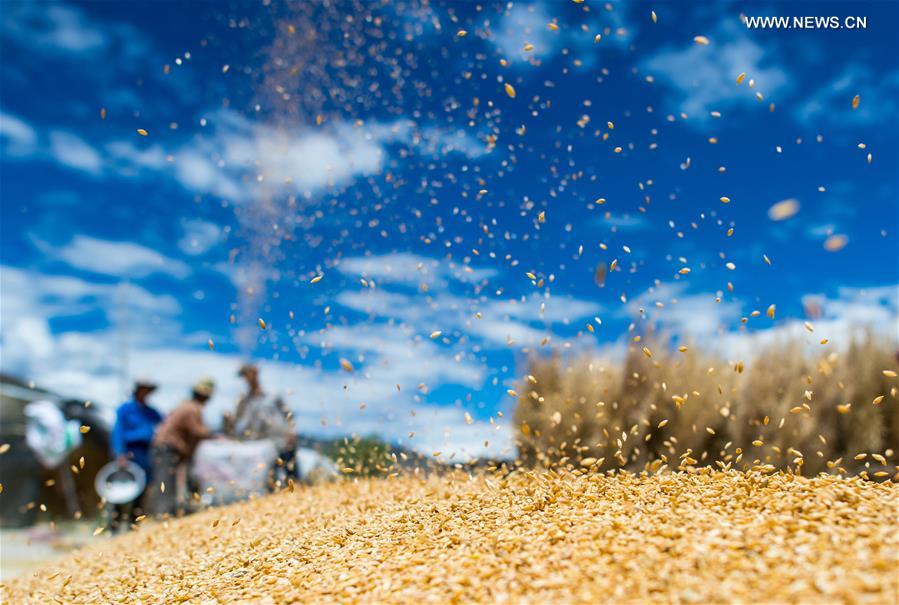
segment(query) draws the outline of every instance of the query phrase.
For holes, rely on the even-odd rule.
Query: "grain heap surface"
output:
[[[420,480],[409,477],[341,483],[287,492],[194,515],[168,524],[147,523],[134,533],[95,545],[42,572],[10,582],[1,592],[5,603],[265,602],[590,602],[896,602],[899,575],[897,525],[899,485],[826,476],[810,479],[790,475],[708,471],[647,476],[563,475],[536,472],[471,478],[461,475]]]

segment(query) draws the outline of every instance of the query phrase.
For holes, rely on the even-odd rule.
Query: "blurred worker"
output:
[[[248,388],[247,393],[239,400],[233,421],[232,430],[234,436],[242,440],[252,440],[267,439],[272,441],[275,445],[287,476],[296,477],[295,449],[296,445],[296,431],[292,416],[282,397],[276,394],[267,394],[261,386],[259,379],[259,368],[250,362],[239,367],[238,375],[245,380]]]
[[[177,495],[178,477],[187,467],[199,442],[210,437],[212,433],[203,420],[203,407],[213,394],[215,386],[211,378],[202,378],[193,385],[191,398],[181,403],[161,424],[155,434],[151,451],[151,458],[154,478],[152,486],[153,512],[158,516],[167,515],[172,516],[176,514],[178,506]]]
[[[138,379],[135,384],[132,398],[119,406],[116,413],[116,419],[110,438],[112,452],[119,466],[123,467],[130,461],[136,464],[145,472],[148,486],[152,477],[149,452],[155,429],[162,419],[161,414],[154,408],[150,406],[147,400],[157,387],[154,382],[144,379]],[[121,529],[131,524],[138,514],[138,510],[144,507],[143,500],[144,492],[132,503],[115,505],[113,524],[113,529]]]

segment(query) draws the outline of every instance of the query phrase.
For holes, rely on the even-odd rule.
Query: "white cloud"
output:
[[[421,134],[410,139],[421,154],[430,157],[442,157],[454,153],[459,153],[469,158],[479,158],[487,153],[486,143],[479,140],[472,136],[468,131],[460,129],[456,130],[447,130],[434,126],[429,126],[421,129]]]
[[[796,118],[810,126],[835,125],[844,127],[848,124],[869,124],[895,122],[899,109],[899,71],[885,74],[875,73],[867,64],[855,62],[804,98],[804,102],[798,105],[795,111]],[[858,109],[850,111],[852,99],[857,93],[861,97]]]
[[[92,175],[99,175],[103,167],[103,161],[100,154],[89,144],[79,137],[69,132],[63,131],[52,131],[49,136],[49,154],[57,162],[72,169],[82,171]]]
[[[129,103],[137,98],[130,90],[124,89],[116,78],[123,73],[136,74],[149,65],[157,64],[161,59],[141,30],[126,22],[93,18],[80,8],[69,3],[9,2],[3,4],[4,17],[0,22],[0,42],[24,49],[33,60],[47,60],[82,65],[84,61],[102,61],[94,68],[80,72],[84,80],[94,86],[102,89],[106,107],[116,106],[116,98],[129,97]]]
[[[244,176],[252,182],[264,181],[267,186],[301,193],[343,184],[353,176],[372,174],[380,170],[384,157],[384,152],[379,143],[359,132],[348,138],[343,127],[338,127],[334,133],[281,129],[261,124],[254,124],[235,114],[220,114],[215,134],[187,151],[200,175],[182,174],[183,183],[189,187],[204,188],[210,185],[214,188],[219,175],[223,175],[230,188],[239,191],[245,190],[239,184]],[[201,168],[194,152],[212,162]],[[222,170],[214,166],[220,161]]]
[[[190,192],[217,196],[238,202],[252,201],[274,194],[309,196],[324,189],[339,190],[358,178],[379,173],[387,161],[391,144],[402,145],[422,156],[436,158],[456,153],[475,159],[486,153],[486,145],[462,130],[448,130],[431,125],[420,128],[408,119],[388,123],[354,124],[338,122],[320,130],[301,125],[276,127],[269,124],[253,122],[233,111],[221,110],[209,116],[207,129],[199,136],[169,151],[158,144],[140,145],[131,139],[92,144],[72,132],[55,129],[43,137],[22,119],[7,113],[0,113],[0,140],[4,154],[13,159],[52,161],[69,169],[83,172],[93,177],[150,178],[167,177]]]
[[[532,347],[537,345],[546,337],[550,335],[549,330],[540,330],[519,322],[489,317],[471,322],[468,327],[472,333],[495,345],[522,347]]]
[[[522,300],[514,299],[490,302],[485,308],[487,314],[532,322],[559,323],[568,323],[586,317],[599,314],[600,306],[596,303],[591,302],[564,295],[554,296],[543,296],[535,293]]]
[[[685,294],[687,286],[685,283],[662,283],[633,299],[622,309],[633,317],[644,317],[649,323],[677,336],[691,338],[706,342],[727,331],[729,327],[739,325],[741,306],[739,302],[724,300],[717,302],[715,293],[693,294]]]
[[[460,153],[473,157],[483,154],[485,146],[477,143],[468,134],[431,127],[420,130],[410,121],[400,120],[390,123],[353,124],[338,122],[327,128],[313,129],[301,125],[277,127],[269,124],[255,123],[232,111],[219,111],[210,118],[210,134],[174,152],[175,177],[185,188],[202,193],[209,193],[241,201],[253,198],[258,191],[272,191],[308,195],[325,188],[341,188],[357,177],[372,175],[381,171],[387,158],[389,144],[400,143],[414,147],[422,154],[435,157],[452,153]]]
[[[0,349],[4,371],[16,373],[61,391],[64,395],[89,397],[111,406],[121,395],[119,375],[128,357],[123,355],[123,329],[127,328],[127,342],[137,350],[160,345],[164,340],[179,336],[182,332],[176,320],[182,309],[172,296],[155,294],[135,285],[99,283],[69,276],[50,275],[3,265],[0,269],[1,309]],[[93,331],[72,331],[54,332],[50,327],[50,320],[98,312],[104,316],[106,324],[114,327]],[[136,374],[142,370],[138,361],[132,366]],[[135,351],[132,357],[140,357]]]
[[[223,235],[221,227],[212,222],[195,219],[182,220],[182,227],[183,235],[178,244],[179,248],[188,255],[198,255],[203,254],[222,241]]]
[[[0,110],[0,151],[5,156],[28,156],[34,153],[37,140],[36,132],[29,124],[17,117]]]
[[[173,60],[170,54],[159,51],[141,28],[107,14],[101,16],[74,2],[13,2],[3,2],[3,17],[0,21],[0,43],[9,59],[4,64],[4,71],[27,87],[30,80],[29,69],[77,74],[79,85],[101,99],[111,115],[141,115],[147,124],[168,120],[171,115],[181,115],[196,102],[198,84],[187,56],[181,65],[172,66],[178,75],[173,78],[158,67]],[[40,115],[63,114],[84,123],[95,116],[96,107],[75,101],[62,108],[43,90],[30,90],[27,96],[34,99],[32,105],[43,105]],[[84,130],[79,134],[89,141],[94,141],[97,135]],[[206,82],[205,87],[216,86],[219,82]],[[153,86],[139,86],[138,81]]]
[[[560,36],[548,28],[547,24],[552,20],[541,3],[527,4],[515,3],[501,19],[499,25],[494,32],[493,41],[500,53],[508,60],[528,61],[532,58],[540,59],[555,54],[557,45],[561,43]],[[530,51],[524,51],[525,44],[532,44],[534,48]]]
[[[551,297],[532,294],[516,301],[490,300],[479,294],[481,282],[493,276],[493,271],[407,253],[346,258],[338,266],[339,271],[352,278],[363,277],[377,286],[346,289],[337,295],[336,302],[343,307],[366,314],[365,320],[333,327],[304,337],[305,342],[363,364],[352,376],[363,376],[365,381],[364,398],[399,397],[394,384],[402,385],[424,383],[429,388],[453,383],[475,390],[482,386],[486,369],[481,362],[473,363],[472,349],[485,353],[506,352],[513,348],[536,346],[566,323],[599,313],[600,305],[568,296]],[[485,437],[491,444],[508,443],[507,424],[499,423],[499,436]],[[462,436],[472,436],[469,426],[456,430],[451,440],[456,445]],[[441,407],[428,412],[437,415],[458,415],[455,409]],[[429,441],[444,434],[430,424],[415,430],[430,429]],[[483,447],[479,437],[467,440],[470,447]],[[496,431],[496,427],[483,426],[484,430]],[[436,331],[442,334],[432,339],[431,334]],[[419,287],[427,283],[427,292]]]
[[[643,230],[649,227],[649,222],[642,216],[632,215],[628,214],[622,215],[610,215],[603,217],[599,224],[607,225],[618,231],[638,231]]]
[[[740,302],[734,301],[715,302],[716,295],[712,293],[683,295],[687,285],[678,283],[664,283],[633,300],[626,308],[633,316],[640,317],[639,309],[644,309],[647,320],[656,328],[667,334],[697,342],[706,351],[734,359],[749,361],[759,352],[777,343],[797,340],[806,344],[810,351],[820,351],[822,338],[828,339],[831,345],[840,348],[846,347],[867,330],[899,341],[899,285],[880,286],[871,288],[840,288],[834,298],[821,295],[809,295],[803,300],[813,301],[817,316],[808,318],[786,318],[775,322],[773,326],[757,328],[752,324],[760,322],[769,325],[763,309],[758,309],[764,319],[750,319],[749,332],[743,329],[741,319],[745,313]],[[813,322],[814,332],[810,332],[805,324],[806,319]],[[657,301],[665,305],[658,308]]]
[[[759,104],[754,93],[759,90],[766,98],[775,98],[789,88],[788,75],[777,65],[778,59],[773,52],[754,41],[740,22],[729,19],[708,35],[711,43],[707,46],[694,43],[691,35],[684,35],[684,43],[676,48],[666,48],[642,61],[641,68],[673,92],[672,109],[689,115],[688,123],[702,124],[710,119],[709,112],[739,105]],[[748,75],[742,85],[736,85],[736,77],[743,72]],[[751,78],[756,82],[752,90],[747,84]]]
[[[61,4],[46,4],[35,10],[27,4],[11,3],[4,8],[8,11],[0,26],[0,31],[5,36],[24,46],[38,49],[43,53],[65,55],[76,55],[93,54],[105,50],[109,42],[105,33],[88,20],[80,10]]]
[[[133,141],[114,141],[105,145],[105,162],[109,170],[124,176],[133,176],[138,174],[143,170],[162,170],[167,164],[166,156],[160,145],[154,145],[144,148],[138,148]]]
[[[797,341],[804,343],[808,352],[821,352],[821,339],[827,339],[830,346],[842,351],[869,332],[892,340],[894,344],[899,344],[899,284],[869,288],[840,288],[835,298],[819,295],[808,296],[804,300],[814,299],[821,316],[798,319],[790,318],[768,329],[755,330],[749,333],[730,332],[717,341],[710,343],[715,351],[732,359],[751,359],[755,354],[779,343]],[[807,319],[813,327],[813,332],[804,324]]]
[[[439,345],[408,327],[385,324],[369,324],[349,327],[343,326],[334,327],[321,334],[310,335],[308,340],[326,350],[353,352],[364,357],[368,365],[363,373],[368,381],[366,388],[372,393],[379,393],[385,396],[394,393],[396,384],[416,385],[420,382],[429,382],[431,387],[441,384],[451,383],[476,387],[482,382],[482,368],[455,357],[451,349]],[[387,380],[376,380],[383,376]]]
[[[47,323],[38,318],[30,317],[25,317],[12,323],[6,322],[2,341],[5,347],[13,347],[16,351],[15,355],[31,359],[42,359],[47,358],[52,354],[54,342]],[[14,363],[11,367],[15,367]]]
[[[347,258],[337,268],[348,275],[374,280],[378,287],[359,290],[346,290],[337,295],[337,302],[343,306],[382,319],[399,320],[419,337],[426,337],[435,330],[451,338],[470,337],[482,340],[486,348],[506,349],[511,344],[518,347],[537,345],[556,328],[574,321],[599,314],[600,308],[598,304],[568,296],[543,296],[536,294],[517,300],[485,300],[479,296],[465,297],[452,294],[454,290],[478,284],[494,275],[492,270],[480,269],[407,253],[396,253],[376,256]],[[428,284],[427,293],[418,291],[420,284]],[[396,286],[402,286],[402,291],[395,290]]]
[[[184,149],[179,152],[177,162],[173,162],[175,179],[186,189],[193,191],[205,193],[214,193],[226,198],[235,200],[243,198],[244,190],[239,181],[221,173],[214,161],[214,156],[207,156],[203,150],[191,149]],[[213,154],[212,149],[207,149],[206,152]]]
[[[50,161],[71,170],[85,173],[93,177],[108,176],[112,175],[129,178],[140,174],[168,170],[171,163],[159,145],[140,148],[131,140],[112,141],[100,146],[93,145],[73,132],[62,130],[51,130],[45,134],[41,134],[23,120],[10,114],[0,112],[0,138],[3,144],[3,152],[13,159]]]
[[[0,268],[0,283],[4,292],[2,307],[4,311],[12,315],[24,315],[30,310],[53,316],[70,316],[86,312],[99,306],[109,311],[111,320],[114,309],[126,306],[141,314],[176,315],[182,308],[175,298],[169,295],[156,295],[135,284],[124,285],[92,282],[75,277],[32,272],[3,264]]]
[[[823,306],[824,318],[831,320],[841,319],[853,324],[862,325],[879,325],[889,326],[891,320],[899,310],[899,284],[886,286],[867,288],[840,288],[836,299],[824,299]],[[899,328],[899,324],[893,322],[894,334]]]
[[[336,269],[348,276],[360,276],[378,282],[398,284],[415,287],[423,283],[438,287],[445,287],[450,280],[465,283],[475,283],[492,277],[496,272],[491,269],[477,269],[450,261],[442,261],[432,258],[404,252],[369,256],[352,257],[342,260]]]
[[[511,7],[501,18],[491,37],[492,41],[502,56],[509,61],[511,66],[525,66],[536,60],[543,61],[554,57],[564,49],[576,51],[574,55],[584,65],[591,65],[597,55],[609,46],[619,47],[626,46],[633,37],[634,30],[632,24],[628,23],[622,8],[607,4],[582,19],[586,29],[558,22],[559,28],[553,32],[547,25],[554,20],[547,7],[553,7],[553,3],[534,2],[526,3],[508,3]],[[602,44],[597,45],[594,40],[597,34],[603,35]],[[533,50],[524,50],[526,44],[533,45]]]
[[[105,156],[98,149],[74,133],[63,130],[52,130],[45,134],[41,134],[30,124],[17,116],[0,111],[0,145],[5,160],[38,160],[51,161],[71,170],[85,173],[93,177],[99,177],[105,170],[104,162],[109,158],[116,159],[114,154]],[[121,146],[114,146],[116,151],[121,151]],[[134,163],[132,158],[128,163]]]
[[[77,234],[68,244],[57,247],[35,239],[35,244],[51,259],[63,262],[75,268],[100,274],[125,278],[140,278],[156,273],[164,273],[179,278],[183,278],[190,274],[190,267],[183,262],[168,257],[154,250],[133,242],[104,240]]]
[[[453,153],[476,157],[485,153],[486,147],[464,131],[448,131],[432,126],[418,130],[411,121],[364,124],[335,123],[328,129],[311,129],[303,126],[279,127],[251,121],[233,111],[221,110],[209,116],[207,129],[203,135],[168,152],[158,145],[139,147],[131,140],[110,141],[96,149],[69,133],[57,134],[43,154],[70,168],[81,170],[95,176],[102,171],[105,175],[122,177],[166,175],[191,192],[215,195],[240,202],[258,199],[263,192],[308,195],[325,188],[339,189],[358,177],[376,174],[384,167],[390,144],[401,143],[417,149],[423,155],[435,157]]]
[[[711,337],[725,330],[730,326],[738,325],[741,305],[736,302],[723,300],[719,301],[711,294],[685,296],[668,304],[665,308],[655,314],[668,326],[673,328],[677,333],[703,339]]]

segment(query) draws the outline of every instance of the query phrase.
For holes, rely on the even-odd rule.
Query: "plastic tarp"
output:
[[[277,450],[270,440],[240,441],[228,439],[211,439],[201,442],[194,454],[192,473],[204,503],[209,504],[222,504],[240,500],[267,492],[270,474],[277,460]]]

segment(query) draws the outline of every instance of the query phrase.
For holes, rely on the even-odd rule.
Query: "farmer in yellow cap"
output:
[[[153,483],[150,487],[153,501],[153,511],[158,516],[166,515],[173,516],[177,511],[177,481],[179,470],[190,461],[199,442],[211,436],[211,432],[204,422],[202,414],[203,407],[213,394],[215,385],[211,378],[202,378],[193,385],[191,398],[181,403],[161,424],[155,434],[151,454],[153,469]]]

